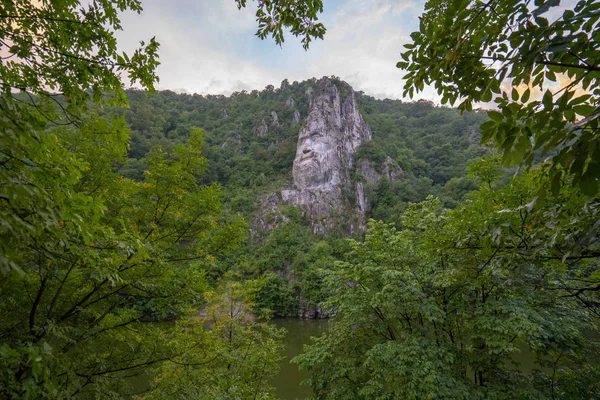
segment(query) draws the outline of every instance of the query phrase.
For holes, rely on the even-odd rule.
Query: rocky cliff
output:
[[[305,212],[311,223],[313,233],[324,233],[344,223],[347,229],[354,232],[364,229],[365,210],[364,188],[352,186],[351,172],[354,167],[354,158],[358,145],[371,139],[371,131],[359,112],[353,89],[345,82],[334,81],[325,77],[316,82],[314,89],[307,90],[309,109],[308,117],[299,132],[296,155],[293,166],[293,187],[282,190],[281,196],[284,203],[297,206]]]

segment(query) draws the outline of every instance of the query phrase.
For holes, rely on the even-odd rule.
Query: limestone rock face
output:
[[[398,163],[388,157],[384,162],[380,171],[378,172],[372,162],[366,159],[357,160],[356,169],[356,173],[361,175],[370,183],[377,183],[383,177],[384,177],[391,181],[395,181],[403,177],[404,173]]]
[[[275,127],[279,127],[279,123],[278,114],[274,111],[271,112],[272,121],[271,125]]]
[[[358,204],[363,203],[355,208],[344,194],[357,190],[351,186],[350,172],[353,166],[356,149],[362,143],[371,139],[371,131],[363,119],[358,109],[354,92],[350,86],[343,82],[335,84],[327,77],[318,81],[316,90],[307,90],[310,107],[308,116],[299,133],[296,155],[293,166],[293,187],[281,192],[283,203],[296,205],[304,211],[311,222],[313,233],[323,233],[339,225],[339,217],[343,216],[347,221],[353,213],[355,219],[348,224],[351,231],[363,230],[364,222],[364,190],[359,190],[363,193],[361,201],[353,201]]]
[[[288,98],[285,104],[287,104],[285,105],[291,108],[294,108],[295,107],[295,103],[293,99],[293,98],[289,97],[291,98]]]
[[[357,210],[360,214],[365,215],[367,210],[367,198],[365,193],[364,186],[362,182],[357,182],[356,185],[356,191],[355,189],[356,197],[356,204]]]
[[[268,127],[266,122],[263,118],[262,121],[257,125],[253,128],[253,134],[256,136],[266,136],[268,133]]]
[[[313,96],[313,92],[314,92],[312,87],[308,87],[306,91],[305,90],[306,97],[307,95],[307,101],[310,109],[312,106]]]
[[[251,238],[258,234],[271,231],[278,225],[290,221],[287,217],[280,212],[280,205],[281,201],[279,195],[276,193],[270,193],[260,197],[260,211],[254,220],[250,227]]]
[[[298,110],[295,110],[294,112],[293,121],[292,125],[296,125],[296,124],[300,123],[300,114]]]
[[[371,183],[375,183],[379,181],[380,175],[370,161],[366,159],[362,159],[357,162],[356,172],[361,175],[365,178],[367,182]]]

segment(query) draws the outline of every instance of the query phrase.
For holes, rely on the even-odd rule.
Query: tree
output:
[[[474,103],[495,101],[499,108],[488,113],[490,120],[482,125],[483,139],[503,152],[505,164],[516,163],[529,167],[540,163],[539,155],[552,157],[549,163],[515,177],[503,187],[495,180],[502,175],[493,157],[482,160],[471,168],[481,188],[453,211],[441,210],[434,200],[411,206],[403,216],[401,231],[373,222],[364,242],[352,242],[353,253],[326,276],[328,289],[334,293],[326,305],[338,311],[331,330],[308,347],[295,361],[312,372],[310,383],[317,398],[505,398],[508,392],[520,398],[583,398],[596,396],[599,367],[595,356],[599,342],[585,333],[598,330],[599,250],[597,198],[600,173],[598,146],[599,95],[598,37],[599,5],[592,1],[581,1],[572,9],[554,9],[559,1],[461,1],[429,1],[419,27],[397,67],[407,69],[405,93],[411,96],[431,83],[446,103],[461,102],[458,109],[471,112]],[[533,371],[520,367],[515,355],[523,350],[534,365]],[[545,195],[549,185],[554,197]]]
[[[94,116],[90,117],[93,122],[85,120],[92,100],[98,107],[105,100],[114,105],[127,104],[120,74],[126,73],[131,83],[139,82],[143,87],[152,90],[157,78],[154,71],[158,64],[157,55],[158,44],[152,39],[131,55],[118,52],[114,31],[121,28],[117,13],[127,10],[142,11],[137,0],[117,1],[93,1],[83,7],[77,0],[58,2],[42,2],[35,5],[28,0],[3,1],[3,10],[0,16],[0,46],[4,58],[0,64],[0,108],[2,115],[0,122],[0,180],[3,185],[1,216],[5,223],[0,248],[0,270],[4,272],[23,269],[9,257],[13,250],[5,238],[8,233],[16,237],[27,236],[32,221],[24,221],[18,209],[25,203],[39,202],[47,207],[44,212],[37,215],[40,226],[57,224],[61,219],[71,220],[54,205],[54,192],[37,189],[29,180],[28,174],[48,174],[47,168],[59,170],[63,176],[78,175],[79,165],[69,166],[59,161],[53,168],[48,163],[37,164],[35,160],[40,156],[40,143],[57,137],[45,133],[46,127],[74,126],[115,135],[115,151],[105,156],[118,156],[128,142],[128,132],[121,122],[115,120],[114,130]],[[71,160],[78,158],[72,153],[54,143],[50,148]],[[41,209],[33,207],[27,211],[36,214]]]
[[[600,64],[598,26],[600,19],[598,12],[600,5],[592,0],[581,0],[571,9],[560,6],[559,0],[511,1],[432,0],[427,2],[420,24],[420,31],[411,34],[414,43],[408,44],[397,66],[407,70],[405,93],[411,95],[432,84],[441,96],[443,104],[460,101],[459,110],[470,111],[474,103],[494,101],[499,109],[487,112],[491,120],[481,125],[483,140],[502,150],[506,163],[517,163],[529,167],[537,163],[536,154],[551,157],[549,176],[551,190],[556,194],[565,174],[572,175],[571,183],[578,186],[589,196],[597,195],[600,176],[600,140],[598,121],[600,117]]]
[[[205,159],[201,157],[202,132],[192,132],[187,143],[178,145],[167,154],[157,147],[147,156],[144,182],[130,181],[114,172],[118,163],[123,163],[130,135],[123,118],[102,119],[93,110],[96,106],[126,104],[121,73],[132,83],[138,82],[146,89],[153,90],[158,44],[152,39],[131,55],[118,52],[114,31],[121,28],[118,13],[128,9],[139,12],[142,8],[137,0],[114,1],[94,0],[84,5],[75,0],[32,3],[24,0],[3,0],[0,21],[0,47],[3,57],[0,67],[0,218],[2,222],[0,229],[0,311],[5,317],[0,324],[0,395],[4,398],[77,398],[114,397],[134,394],[132,380],[141,376],[154,376],[165,363],[188,366],[182,357],[206,344],[187,329],[185,323],[203,304],[206,287],[204,272],[218,253],[236,244],[245,226],[239,218],[222,216],[222,192],[216,185],[202,186],[197,183],[205,169]],[[149,322],[176,319],[178,324],[149,324]]]
[[[114,397],[135,394],[133,380],[142,376],[155,377],[157,389],[165,378],[181,393],[194,393],[198,375],[188,374],[196,364],[208,364],[215,354],[223,353],[217,328],[208,333],[202,325],[189,320],[203,304],[207,285],[203,274],[218,253],[236,244],[245,225],[238,218],[221,215],[222,191],[215,185],[201,186],[197,183],[207,164],[201,156],[202,132],[194,131],[185,145],[177,145],[167,154],[157,147],[147,155],[144,181],[134,182],[115,173],[116,163],[123,163],[130,135],[123,118],[103,119],[92,110],[97,107],[127,104],[122,78],[152,91],[157,80],[158,44],[153,38],[130,55],[118,51],[115,31],[121,29],[118,13],[128,10],[141,12],[139,0],[93,0],[82,5],[78,0],[32,2],[25,0],[3,0],[0,18],[0,220],[0,273],[0,311],[5,316],[0,324],[0,395],[4,398],[75,398]],[[232,371],[223,368],[217,384],[205,387],[203,398],[225,395],[266,398],[270,392],[265,380],[277,364],[277,334],[255,324],[255,328],[236,326],[236,348],[227,347],[237,379],[221,379]],[[312,24],[321,3],[302,4],[261,2],[258,14],[263,39],[270,32],[279,44],[283,41],[282,26],[290,26],[293,34],[303,34],[304,45],[324,32],[321,24]],[[177,320],[177,324],[148,324],[169,319]],[[256,385],[253,392],[243,387],[246,382]],[[254,353],[261,339],[262,351]]]
[[[203,351],[190,351],[183,354],[173,363],[166,363],[162,366],[155,390],[150,393],[149,398],[163,399],[173,397],[198,400],[218,398],[227,399],[275,399],[274,388],[267,382],[278,370],[282,349],[281,340],[283,332],[271,325],[256,322],[250,308],[247,291],[242,283],[234,280],[229,273],[215,291],[207,293],[208,305],[205,310],[206,316],[198,321],[194,321],[185,328],[188,340],[200,347]],[[203,328],[202,324],[209,324],[210,328]]]
[[[597,250],[597,244],[565,255],[565,249],[575,249],[589,228],[598,218],[598,210],[583,209],[587,197],[569,186],[562,187],[558,201],[547,199],[533,207],[531,201],[539,190],[541,170],[516,178],[509,184],[495,188],[493,171],[499,167],[498,162],[485,162],[473,167],[474,174],[481,179],[481,189],[453,211],[440,210],[438,201],[431,198],[420,204],[412,204],[403,216],[403,229],[397,230],[384,224],[372,222],[364,242],[354,242],[347,262],[339,262],[326,276],[327,288],[334,294],[326,305],[336,310],[334,323],[328,332],[313,342],[295,361],[311,372],[310,383],[316,398],[401,399],[437,398],[452,399],[501,399],[509,393],[518,398],[592,398],[596,396],[600,368],[594,355],[598,350],[598,339],[587,335],[598,328],[598,264],[589,252]],[[549,228],[546,221],[559,219],[557,215],[582,227],[578,232],[567,233],[569,224],[565,223]]]
[[[187,318],[194,315],[202,304],[206,285],[203,272],[217,253],[236,244],[244,228],[240,220],[224,221],[221,212],[222,193],[217,186],[199,186],[196,182],[205,167],[205,160],[200,155],[201,131],[194,132],[186,145],[179,145],[169,157],[157,148],[147,158],[148,166],[145,182],[133,182],[114,173],[114,163],[123,157],[125,146],[120,136],[127,133],[122,120],[113,121],[112,126],[101,117],[85,121],[81,129],[62,128],[39,134],[37,147],[28,146],[26,154],[5,162],[6,169],[21,180],[21,191],[9,191],[1,209],[6,220],[1,236],[9,252],[4,255],[14,268],[0,283],[2,322],[0,326],[1,338],[0,392],[4,398],[70,397],[93,397],[99,395],[123,395],[131,392],[131,377],[151,373],[162,364],[190,351],[189,341],[176,339],[187,334],[181,326],[149,324],[144,322]]]

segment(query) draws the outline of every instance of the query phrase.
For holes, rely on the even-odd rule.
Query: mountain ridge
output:
[[[128,91],[131,106],[130,110],[110,111],[124,115],[133,133],[128,162],[120,168],[122,175],[143,180],[144,158],[150,147],[158,145],[168,152],[175,144],[184,142],[192,129],[198,127],[205,132],[204,153],[208,160],[208,168],[201,183],[218,183],[228,189],[227,201],[232,210],[251,216],[262,206],[261,196],[284,190],[294,190],[294,163],[299,154],[298,143],[299,135],[308,118],[319,83],[325,79],[338,89],[341,105],[350,95],[356,100],[351,112],[360,114],[372,133],[372,139],[352,146],[354,165],[345,173],[342,197],[352,198],[345,210],[364,214],[363,221],[370,217],[382,218],[394,213],[387,204],[383,210],[380,196],[374,195],[381,176],[392,183],[394,195],[404,204],[410,201],[420,201],[430,194],[441,196],[448,207],[454,205],[473,186],[465,179],[466,165],[485,151],[478,143],[478,126],[485,117],[475,112],[461,115],[453,109],[438,107],[429,102],[421,101],[407,103],[397,100],[378,100],[353,90],[351,86],[333,76],[299,82],[283,81],[278,89],[269,84],[263,91],[235,92],[230,96],[216,95],[205,96],[159,92],[154,96],[138,91]],[[359,231],[354,227],[345,226],[344,232]],[[366,193],[357,200],[355,191]],[[317,228],[314,233],[324,233],[325,229]],[[295,202],[286,197],[288,205]]]

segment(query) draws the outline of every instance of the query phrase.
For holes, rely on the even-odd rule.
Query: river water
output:
[[[311,388],[299,385],[301,381],[308,378],[309,374],[305,371],[300,371],[296,364],[291,364],[290,360],[303,352],[303,345],[310,343],[310,338],[314,336],[319,336],[327,330],[330,322],[326,319],[310,319],[284,318],[271,320],[270,323],[280,328],[285,328],[287,333],[284,339],[284,358],[280,365],[280,370],[277,376],[270,382],[275,386],[277,398],[281,400],[288,400],[303,399],[311,396]],[[514,355],[514,361],[518,362],[522,371],[529,371],[534,368],[533,358],[530,350],[523,344],[520,351]]]
[[[288,400],[301,399],[311,396],[311,391],[309,387],[299,385],[301,381],[308,378],[309,374],[305,371],[299,371],[296,364],[290,364],[291,359],[302,352],[304,344],[310,344],[310,336],[319,336],[328,329],[328,320],[324,319],[307,319],[285,318],[283,319],[275,319],[270,322],[279,328],[284,328],[288,331],[284,341],[285,348],[284,353],[285,357],[281,363],[278,375],[274,378],[273,383],[276,389],[277,397],[282,400]]]

